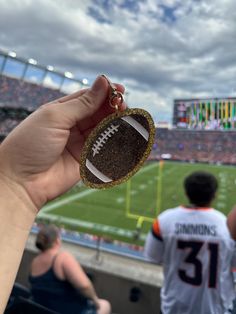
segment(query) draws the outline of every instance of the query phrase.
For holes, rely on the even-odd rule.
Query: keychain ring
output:
[[[123,102],[123,96],[121,92],[115,91],[111,96],[109,100],[109,105],[113,108],[117,109],[117,111],[122,104]]]
[[[118,111],[122,104],[124,100],[123,98],[123,94],[117,90],[116,86],[112,83],[106,75],[102,74],[102,75],[107,81],[110,88],[109,99],[109,103],[110,107],[111,107],[117,110]]]

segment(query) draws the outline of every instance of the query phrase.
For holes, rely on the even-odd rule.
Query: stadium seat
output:
[[[31,294],[29,289],[21,284],[16,282],[15,282],[13,287],[8,301],[7,308],[11,306],[14,302],[15,299],[19,297],[22,297],[26,299],[30,298]]]
[[[19,283],[15,282],[12,290],[11,295],[15,297],[20,297],[20,296],[27,299],[28,298],[31,296],[30,290],[26,287],[23,285]]]
[[[5,314],[58,314],[58,313],[48,309],[29,299],[26,299],[22,297],[17,297],[11,305],[11,306],[8,307],[4,313]]]

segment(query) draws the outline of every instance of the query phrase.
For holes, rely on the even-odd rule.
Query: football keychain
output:
[[[104,74],[103,76],[107,79],[110,88],[109,99],[109,105],[117,110],[102,120],[90,134],[86,141],[81,155],[80,170],[82,179],[85,185],[94,188],[106,188],[115,186],[127,180],[139,170],[149,155],[153,146],[155,134],[155,126],[151,116],[148,112],[142,109],[127,109],[121,112],[120,107],[123,102],[123,96]]]

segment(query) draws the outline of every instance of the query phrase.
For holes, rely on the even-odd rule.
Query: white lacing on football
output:
[[[101,149],[108,139],[110,137],[116,132],[118,132],[119,125],[114,126],[112,123],[111,126],[106,129],[97,140],[95,144],[94,143],[92,149],[93,153],[93,157],[97,154],[99,154],[100,149]]]
[[[113,180],[111,179],[102,173],[87,159],[86,160],[86,166],[94,176],[95,176],[103,182],[110,182]]]
[[[140,133],[146,141],[148,141],[149,135],[148,131],[138,122],[133,118],[129,116],[125,116],[121,118],[123,120],[133,127],[136,131]]]

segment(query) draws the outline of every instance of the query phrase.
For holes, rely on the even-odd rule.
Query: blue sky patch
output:
[[[110,0],[93,0],[91,4],[92,5],[88,7],[88,15],[95,19],[98,23],[105,24],[111,24],[111,22],[109,18],[111,10],[112,10],[112,1]]]
[[[125,9],[133,13],[136,13],[136,15],[139,11],[139,3],[141,2],[145,2],[144,0],[140,1],[130,0],[126,0],[122,2],[119,6],[121,9]]]
[[[163,11],[162,21],[168,23],[174,23],[176,20],[177,19],[175,15],[175,12],[177,8],[176,6],[174,7],[169,7],[165,5],[160,5],[160,7]]]

